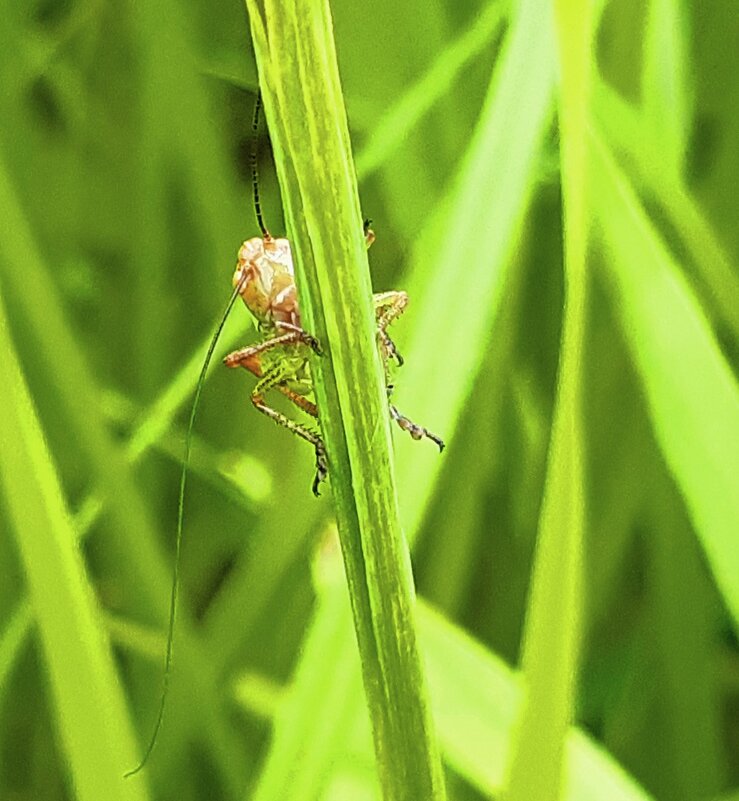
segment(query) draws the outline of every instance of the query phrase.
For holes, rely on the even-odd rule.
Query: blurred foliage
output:
[[[170,702],[148,775],[122,782],[156,714],[169,586],[182,429],[205,344],[227,297],[236,248],[255,231],[248,164],[256,76],[244,8],[239,4],[35,0],[5,4],[0,19],[0,328],[3,388],[0,409],[0,798],[10,801],[73,799],[377,798],[353,642],[337,567],[329,498],[313,500],[311,450],[250,409],[248,377],[214,367],[204,391],[186,507],[183,597]],[[592,222],[583,392],[586,489],[585,634],[568,798],[693,800],[723,797],[739,784],[739,396],[735,373],[739,348],[739,246],[735,188],[739,180],[739,18],[733,1],[611,0],[598,6],[588,163]],[[417,4],[333,2],[336,39],[364,206],[379,236],[369,255],[376,289],[408,288],[413,306],[393,330],[407,363],[397,376],[399,406],[447,439],[445,455],[396,435],[400,501],[419,593],[436,611],[421,614],[432,696],[453,799],[482,799],[499,790],[518,690],[509,665],[517,665],[543,490],[556,384],[563,300],[562,223],[552,50],[546,25],[515,48],[510,31],[543,2]],[[262,195],[271,230],[283,226],[267,136],[259,142]],[[244,309],[235,309],[220,351],[255,336]]]

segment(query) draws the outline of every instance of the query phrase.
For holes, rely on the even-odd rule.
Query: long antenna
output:
[[[264,239],[269,240],[272,238],[264,223],[261,207],[258,178],[258,130],[260,111],[262,107],[262,102],[261,93],[258,89],[255,102],[252,126],[252,144],[250,156],[251,173],[252,177],[253,201],[258,225]]]
[[[140,772],[146,764],[155,746],[163,721],[165,705],[169,690],[172,664],[175,626],[180,579],[180,568],[183,533],[184,505],[186,482],[189,465],[194,422],[207,371],[219,338],[232,308],[243,286],[245,275],[233,291],[217,328],[211,340],[197,383],[186,435],[179,492],[175,556],[171,590],[167,641],[162,689],[157,717],[150,740],[141,760],[137,766],[123,775],[127,778]]]
[[[124,774],[126,778],[136,775],[144,768],[152,753],[162,726],[166,701],[169,691],[173,657],[174,638],[180,580],[180,572],[184,516],[184,502],[187,477],[189,466],[195,417],[208,368],[219,339],[228,317],[246,279],[245,273],[232,293],[212,338],[197,382],[186,435],[179,491],[175,554],[171,589],[167,640],[162,687],[158,712],[153,731],[142,758],[138,765]],[[257,91],[252,124],[252,137],[251,166],[254,202],[257,220],[264,240],[272,239],[263,221],[259,196],[257,160],[259,115],[262,104],[260,91]]]

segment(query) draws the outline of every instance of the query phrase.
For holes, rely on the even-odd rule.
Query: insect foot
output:
[[[396,407],[392,405],[389,406],[392,419],[396,421],[400,428],[408,432],[414,440],[419,440],[423,438],[427,438],[434,442],[438,447],[440,452],[444,450],[445,444],[442,439],[437,436],[423,427],[415,423],[398,411]]]
[[[316,467],[316,472],[313,483],[312,488],[313,493],[316,497],[320,497],[319,487],[322,482],[326,480],[328,473],[328,464],[324,445],[322,439],[318,439],[315,443]]]
[[[371,227],[372,225],[372,220],[366,217],[363,222],[363,232],[364,234],[366,247],[369,248],[374,242],[376,238],[375,234]]]

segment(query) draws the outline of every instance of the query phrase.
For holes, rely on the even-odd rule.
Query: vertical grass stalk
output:
[[[312,363],[318,405],[329,458],[331,483],[373,731],[380,780],[386,800],[444,799],[445,795],[441,765],[431,722],[415,629],[414,594],[407,548],[399,523],[384,380],[375,343],[370,281],[356,181],[334,47],[330,9],[326,0],[246,0],[266,113],[272,139],[290,239],[293,243],[303,325],[320,339],[325,355]]]
[[[582,558],[585,520],[585,502],[582,413],[582,363],[585,317],[588,216],[586,195],[587,142],[586,138],[591,61],[592,7],[589,1],[554,0],[554,28],[559,54],[560,88],[558,102],[564,221],[565,299],[556,399],[538,537],[524,637],[522,662],[526,685],[526,699],[514,740],[510,763],[506,801],[555,801],[562,796],[566,735],[573,716],[581,630],[582,582]]]

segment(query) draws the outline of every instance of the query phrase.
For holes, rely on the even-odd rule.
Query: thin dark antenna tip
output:
[[[266,241],[272,239],[271,235],[265,225],[263,218],[259,193],[258,172],[258,129],[260,112],[262,107],[262,102],[261,93],[258,89],[255,102],[252,126],[252,147],[250,156],[254,207],[258,224],[263,237]]]

